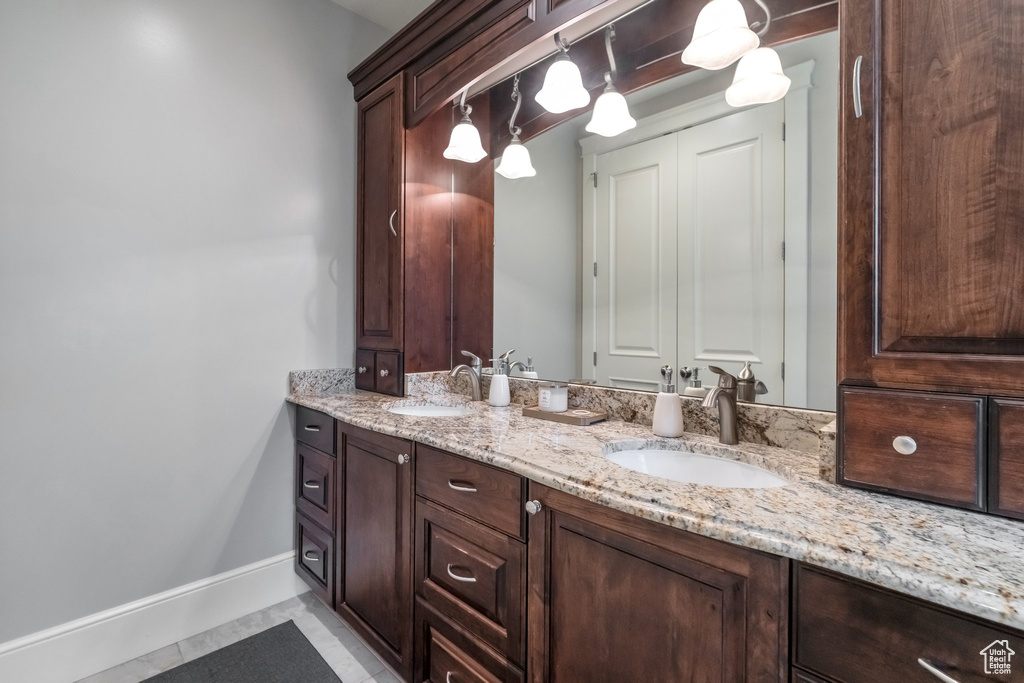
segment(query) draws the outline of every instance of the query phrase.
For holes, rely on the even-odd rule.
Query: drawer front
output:
[[[416,606],[416,668],[414,680],[426,683],[523,683],[524,675],[517,667],[497,656],[456,625],[448,621],[419,597]]]
[[[296,506],[305,515],[329,531],[334,531],[335,505],[335,478],[336,458],[299,443],[296,447]]]
[[[818,675],[847,683],[876,683],[880,681],[901,681],[905,683],[935,683],[940,679],[919,663],[919,659],[960,683],[977,683],[994,680],[985,671],[985,657],[981,652],[990,646],[1023,652],[1024,636],[1006,629],[961,617],[951,612],[802,565],[796,567],[794,590],[794,665]],[[991,665],[999,656],[993,648]]]
[[[502,532],[518,538],[524,538],[524,480],[517,475],[465,458],[423,446],[417,446],[416,490],[417,494],[464,514]]]
[[[369,391],[374,391],[376,388],[375,378],[376,374],[376,351],[359,349],[356,354],[356,364],[355,385],[357,389]]]
[[[417,531],[416,584],[418,593],[446,617],[465,627],[486,643],[520,665],[525,660],[525,585],[526,579],[525,544],[419,498],[416,505]]]
[[[309,585],[315,594],[328,604],[333,604],[334,584],[334,540],[332,535],[325,531],[301,513],[297,513],[295,534],[296,544],[296,571]]]
[[[982,509],[984,505],[984,398],[932,393],[841,387],[839,397],[839,434],[840,483],[863,487],[971,509]]]
[[[334,425],[334,419],[328,415],[302,406],[297,406],[296,415],[296,430],[297,440],[325,453],[336,455],[334,436],[335,432]]]
[[[1017,399],[992,398],[990,402],[990,432],[989,443],[990,473],[990,511],[999,514],[1024,519],[1024,401]]]
[[[388,352],[378,351],[376,355],[376,392],[396,396],[404,396],[404,381],[403,358],[401,352]]]

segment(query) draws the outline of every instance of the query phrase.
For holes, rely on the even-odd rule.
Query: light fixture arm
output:
[[[609,63],[609,71],[606,75],[606,82],[610,83],[617,78],[617,71],[615,59],[612,47],[612,42],[616,36],[614,23],[607,26],[605,32],[605,45]]]
[[[558,49],[562,54],[567,54],[570,48],[570,42],[561,38],[560,33],[556,33],[554,37],[555,42]]]
[[[515,126],[515,121],[520,110],[522,102],[522,98],[519,89],[520,74],[517,73],[514,78],[512,98],[515,103],[515,106],[509,122],[509,129],[510,133],[513,137],[517,137],[522,131],[521,127]]]
[[[757,31],[757,35],[760,37],[766,34],[770,27],[772,20],[772,13],[764,0],[753,0],[766,14],[766,20],[763,27]]]
[[[466,100],[468,88],[462,91],[460,100],[459,104],[460,110],[462,114],[464,122],[468,121],[469,117],[473,110],[472,106],[466,104]]]

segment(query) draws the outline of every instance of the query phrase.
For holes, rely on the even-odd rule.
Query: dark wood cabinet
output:
[[[413,503],[413,451],[411,443],[338,422],[339,440],[342,444],[338,495],[336,609],[388,664],[408,678],[412,671],[412,612],[413,590],[412,563]]]
[[[299,443],[296,447],[295,495],[297,509],[329,532],[334,532],[335,516],[336,484],[335,475],[336,458]]]
[[[333,535],[319,526],[297,511],[296,516],[295,535],[296,571],[310,587],[313,593],[327,604],[333,604],[335,588],[335,541]]]
[[[788,561],[652,523],[531,483],[529,498],[542,508],[529,519],[528,676],[534,683],[650,681],[787,681]]]
[[[990,510],[998,514],[1024,519],[1024,401],[1004,398],[992,398],[989,402],[989,445],[990,455],[989,504]]]
[[[446,619],[421,597],[416,599],[416,666],[413,680],[417,683],[524,683],[524,675],[522,671],[483,645],[464,629]]]
[[[880,681],[904,681],[908,683],[933,683],[939,679],[928,666],[961,683],[979,683],[1003,678],[986,674],[983,650],[1005,640],[1010,648],[1019,653],[1024,645],[1024,634],[814,568],[797,563],[794,570],[793,593],[793,664],[825,679],[850,683],[876,683]]]

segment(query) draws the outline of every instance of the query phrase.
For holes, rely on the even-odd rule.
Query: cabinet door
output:
[[[989,404],[990,493],[989,510],[995,513],[1024,519],[1024,401],[999,398],[991,398]]]
[[[1019,295],[1024,269],[1021,247],[1024,227],[1024,73],[1019,60],[1024,48],[1024,6],[1017,0],[847,0],[840,4],[842,82],[840,210],[840,378],[856,383],[965,390],[978,394],[1024,395],[1024,302]],[[857,92],[861,95],[862,115],[858,117]]]
[[[374,349],[401,350],[403,338],[403,258],[404,208],[403,203],[405,134],[402,115],[403,97],[402,75],[399,74],[360,101],[358,107],[358,157],[357,284],[357,347]]]
[[[788,675],[786,583],[788,575],[788,561],[646,521],[531,483],[530,497],[542,505],[541,511],[530,518],[528,589],[528,672],[533,683],[652,681],[730,682],[747,681],[785,681]]]
[[[337,609],[386,662],[408,677],[412,666],[412,610],[413,592],[412,577],[413,487],[411,443],[345,425],[341,428],[344,443],[343,460],[344,472],[339,499],[339,578],[337,584]]]

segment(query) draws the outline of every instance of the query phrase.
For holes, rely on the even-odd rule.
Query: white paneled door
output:
[[[596,354],[595,379],[602,385],[649,390],[657,388],[660,366],[720,366],[735,374],[747,359],[770,390],[764,401],[783,403],[782,363],[784,356],[784,106],[782,102],[743,111],[687,129],[597,156],[596,165],[594,335]],[[713,384],[716,378],[705,373],[705,384]]]
[[[597,164],[597,192],[595,254],[597,260],[595,306],[596,378],[601,385],[647,390],[657,389],[660,366],[675,363],[677,311],[676,283],[677,237],[677,148],[670,136],[645,142],[598,156]]]

